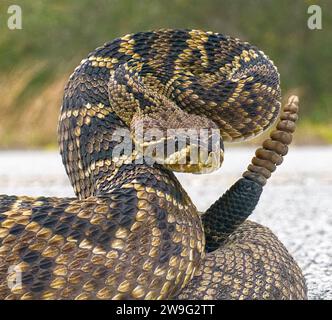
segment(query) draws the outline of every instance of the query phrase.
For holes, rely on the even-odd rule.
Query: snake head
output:
[[[224,149],[223,142],[219,129],[209,126],[203,127],[195,126],[195,123],[199,122],[198,116],[186,114],[186,121],[182,122],[179,118],[174,121],[173,117],[167,116],[167,122],[165,117],[157,117],[145,116],[139,119],[134,119],[132,125],[133,139],[136,149],[143,154],[144,158],[160,164],[173,171],[199,174],[212,172],[216,170],[221,166],[224,156]],[[192,125],[192,127],[186,126],[188,120]],[[167,127],[172,124],[171,128]],[[191,122],[188,118],[192,118]]]
[[[174,129],[174,134],[171,133],[169,140],[171,141],[171,145],[175,145],[175,147],[164,160],[164,166],[173,171],[200,174],[213,172],[221,166],[224,157],[223,148],[223,142],[220,136],[219,130],[201,129],[198,130],[194,129],[189,129],[187,130],[183,130],[182,134],[177,133]]]

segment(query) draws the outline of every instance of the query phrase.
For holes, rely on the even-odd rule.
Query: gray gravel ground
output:
[[[270,180],[265,188],[259,204],[250,218],[271,228],[286,246],[302,268],[307,281],[310,299],[332,299],[332,147],[298,148],[292,147],[284,162]],[[72,196],[73,192],[64,171],[60,158],[56,152],[43,152],[1,151],[0,156],[0,193],[22,195]],[[226,158],[224,164],[220,170],[214,173],[206,175],[177,174],[180,180],[200,211],[204,211],[239,177],[249,162],[254,152],[254,148],[233,148],[226,151]]]

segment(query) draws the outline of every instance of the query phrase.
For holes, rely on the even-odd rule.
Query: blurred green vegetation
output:
[[[297,93],[301,99],[301,121],[297,141],[301,143],[332,142],[332,53],[332,0],[314,1],[292,0],[118,0],[0,0],[0,147],[27,147],[56,145],[56,124],[63,86],[67,78],[74,68],[88,52],[105,42],[122,35],[144,30],[163,28],[193,28],[214,31],[238,37],[254,44],[268,54],[278,67],[281,75],[283,94]],[[321,6],[323,14],[323,30],[310,30],[307,26],[308,15],[307,10],[310,4],[317,4]],[[23,30],[11,30],[7,29],[8,7],[13,4],[21,5],[23,17]]]

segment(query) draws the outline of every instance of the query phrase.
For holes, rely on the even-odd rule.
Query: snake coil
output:
[[[167,129],[207,129],[209,141],[202,145],[211,154],[213,131],[217,130],[221,136],[218,142],[243,140],[256,136],[269,128],[277,117],[280,109],[280,91],[279,74],[273,63],[264,53],[248,43],[221,34],[196,30],[158,30],[127,35],[107,43],[91,52],[74,71],[65,87],[58,128],[58,137],[62,160],[77,197],[69,198],[10,196],[0,194],[0,298],[7,299],[238,299],[301,299],[306,297],[306,287],[301,271],[287,250],[270,230],[253,222],[245,221],[255,208],[264,184],[287,151],[296,118],[297,99],[292,98],[270,140],[265,141],[243,177],[210,208],[202,217],[172,171],[198,172],[217,168],[212,156],[193,166],[183,165],[178,160],[187,159],[188,145],[182,146],[173,134],[170,138],[178,148],[168,157],[169,163],[126,162],[136,157],[131,145],[125,159],[117,151],[118,142],[113,135],[126,130],[135,141],[134,129],[139,125],[160,129],[162,134],[157,143],[165,148]],[[22,274],[21,286],[9,286],[18,267]],[[142,151],[153,144],[151,140],[140,145]],[[223,152],[218,159],[223,160]]]

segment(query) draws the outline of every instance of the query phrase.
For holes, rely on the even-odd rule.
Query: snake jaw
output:
[[[188,173],[201,174],[210,173],[220,168],[224,158],[224,154],[223,150],[209,152],[206,157],[199,157],[198,161],[194,161],[190,160],[190,154],[195,153],[196,152],[192,150],[197,147],[188,146],[180,151],[173,154],[169,157],[165,159],[164,166],[172,171]]]

